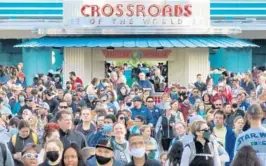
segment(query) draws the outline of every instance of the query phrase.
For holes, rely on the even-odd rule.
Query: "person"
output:
[[[1,155],[0,160],[0,166],[14,166],[14,162],[11,154],[7,146],[6,142],[4,142],[0,141],[0,157]],[[0,134],[0,138],[2,138],[1,136]]]
[[[23,120],[20,120],[18,127],[19,133],[15,135],[12,136],[8,144],[9,149],[12,154],[14,159],[15,165],[21,166],[22,165],[21,160],[22,155],[22,151],[25,146],[30,143],[37,144],[39,144],[38,135],[30,130],[30,125],[27,121]]]
[[[11,115],[12,113],[10,109],[11,108],[9,108],[6,106],[5,105],[4,99],[1,97],[0,98],[0,114],[3,115]]]
[[[196,87],[202,92],[206,90],[207,89],[206,85],[202,80],[202,75],[201,74],[197,74],[197,82],[194,83],[195,87]]]
[[[23,166],[37,166],[38,164],[38,160],[37,162],[38,156],[38,150],[36,145],[34,144],[27,144],[23,149],[21,154],[22,156],[21,160],[23,164]]]
[[[62,142],[58,139],[52,139],[48,141],[47,141],[44,146],[45,151],[44,162],[39,165],[40,166],[61,166],[62,163],[61,162],[63,151],[63,146]]]
[[[186,134],[187,130],[187,125],[185,123],[181,122],[176,122],[174,126],[175,134],[175,136],[171,142],[171,146],[172,145],[177,141],[181,141],[182,142]]]
[[[103,138],[99,139],[96,145],[95,154],[95,156],[87,160],[86,164],[90,166],[99,166],[97,165],[106,166],[124,166],[124,164],[120,162],[121,161],[115,159],[113,149],[110,138]]]
[[[211,132],[208,125],[207,125],[206,121],[202,120],[197,120],[192,123],[191,128],[191,132],[195,138],[194,137],[193,141],[186,145],[182,154],[181,162],[180,166],[189,166],[187,165],[194,166],[202,166],[200,165],[209,166],[221,166],[221,163],[218,152],[216,142],[212,141],[210,141]]]
[[[63,152],[63,155],[61,163],[62,163],[62,166],[83,166],[85,165],[82,158],[81,151],[77,144],[73,143],[72,143],[68,146],[70,147],[65,148]]]
[[[82,123],[81,123],[76,126],[76,130],[84,134],[84,135],[87,141],[89,137],[93,132],[97,131],[96,130],[96,125],[92,122],[91,109],[87,108],[82,108],[81,113],[81,117]]]
[[[25,106],[26,102],[25,104],[26,94],[24,92],[20,92],[18,95],[18,100],[14,105],[13,109],[12,110],[12,114],[15,115],[18,113],[21,108],[21,107]]]
[[[21,85],[23,88],[24,90],[27,86],[26,79],[24,74],[21,72],[20,71],[17,75],[18,80],[17,78],[16,83],[16,85]]]
[[[59,125],[55,123],[48,123],[44,128],[43,138],[42,142],[43,148],[46,143],[47,142],[54,139],[60,139],[59,130],[58,132],[59,128]],[[42,148],[39,153],[38,162],[40,164],[44,162],[44,160],[43,160],[45,156],[45,150],[46,149]]]
[[[245,91],[245,93],[246,91],[249,96],[251,94],[249,93],[253,90],[257,90],[255,89],[256,87],[253,81],[252,82],[252,77],[251,73],[246,73],[243,79],[243,81],[241,85],[242,87]]]
[[[265,163],[261,163],[259,159],[256,154],[256,153],[252,147],[252,146],[247,145],[242,147],[241,147],[235,157],[231,165],[232,166],[260,166],[264,164]]]
[[[166,165],[167,159],[167,157],[168,153],[166,152],[162,152],[160,155],[160,162],[162,166],[167,166],[169,165]]]
[[[176,141],[173,145],[169,152],[167,156],[166,166],[179,166],[181,162],[181,159],[183,150],[183,146],[182,142],[178,141]]]
[[[73,71],[72,70],[69,74],[69,77],[71,81],[72,89],[73,91],[76,90],[78,84],[81,84],[82,86],[83,82],[81,79],[82,78],[77,77],[75,72]]]
[[[182,113],[179,109],[179,104],[177,100],[173,100],[173,102],[172,100],[170,104],[171,108],[171,114],[175,116],[175,121],[178,122],[179,121],[184,122],[184,117]]]
[[[234,121],[234,127],[233,132],[235,133],[236,139],[237,137],[237,136],[241,134],[243,132],[244,122],[244,118],[241,116],[239,116],[235,118]]]
[[[5,123],[3,119],[1,117],[0,120],[0,142],[5,143],[7,146],[7,144],[10,139],[10,134],[8,132],[6,126],[5,128]]]
[[[141,72],[138,74],[138,76],[139,80],[132,84],[137,84],[140,88],[149,90],[150,92],[150,94],[152,94],[154,90],[152,83],[147,79],[145,77],[145,73]]]
[[[161,165],[158,161],[153,159],[149,159],[145,154],[146,149],[145,148],[145,144],[144,137],[140,134],[132,134],[131,136],[130,134],[129,141],[130,149],[130,153],[132,157],[132,161],[125,166],[136,166],[140,165],[145,166],[143,165],[156,166],[161,166]]]
[[[147,108],[151,111],[153,120],[153,126],[156,126],[157,123],[159,118],[163,113],[163,111],[155,105],[154,100],[152,96],[150,96],[146,98],[146,104]]]
[[[254,150],[255,150],[257,155],[260,159],[262,162],[264,166],[266,165],[265,159],[266,153],[266,144],[263,143],[266,142],[266,130],[263,126],[262,128],[261,120],[263,117],[263,112],[261,106],[257,104],[254,105],[250,106],[247,111],[247,118],[249,122],[250,126],[250,128],[246,131],[238,136],[236,140],[235,147],[234,151],[235,150],[234,154],[236,155],[239,149],[243,146],[247,145],[251,145]]]
[[[152,127],[153,122],[152,115],[151,111],[144,106],[142,106],[142,100],[139,96],[135,96],[133,99],[133,103],[134,107],[132,109],[131,107],[132,117],[133,121],[137,115],[141,116],[145,119],[145,123],[151,125]]]
[[[117,123],[113,125],[113,132],[114,138],[111,143],[112,143],[114,155],[116,157],[114,158],[120,161],[125,164],[129,163],[131,160],[129,150],[129,144],[127,140],[125,139],[126,133],[126,129],[125,125],[120,123]]]
[[[81,148],[83,148],[87,146],[86,138],[85,137],[82,133],[72,130],[73,125],[72,118],[72,113],[68,111],[61,111],[56,114],[56,120],[60,127],[59,134],[60,132],[60,139],[62,142],[64,146],[64,147],[68,147],[71,142],[76,142],[77,145]]]

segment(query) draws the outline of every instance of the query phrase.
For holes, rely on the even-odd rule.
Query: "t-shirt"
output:
[[[252,146],[254,150],[255,150],[257,155],[260,159],[261,160],[263,165],[266,166],[266,129],[263,127],[254,127],[252,128],[251,128],[245,132],[239,135],[237,138],[235,146],[235,150],[234,154],[236,155],[237,151],[242,147],[246,145],[248,145]]]
[[[224,147],[225,145],[225,138],[227,131],[225,127],[223,126],[224,127],[220,128],[215,127],[214,130],[215,134],[219,140],[220,140]]]

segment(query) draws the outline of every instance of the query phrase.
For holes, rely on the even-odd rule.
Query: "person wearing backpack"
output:
[[[12,155],[16,166],[21,166],[23,165],[21,161],[22,157],[22,153],[21,153],[23,149],[27,144],[32,143],[37,145],[39,142],[37,134],[30,129],[30,125],[27,121],[23,120],[20,120],[18,127],[19,133],[15,135],[12,136],[8,144],[8,146]]]
[[[180,166],[221,166],[221,162],[219,156],[216,143],[215,141],[210,141],[211,132],[208,126],[206,121],[203,120],[199,120],[192,123],[191,128],[191,132],[194,136],[195,137],[192,142],[188,143],[189,144],[185,145],[181,160]]]

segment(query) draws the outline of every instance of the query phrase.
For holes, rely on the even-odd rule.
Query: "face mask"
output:
[[[11,128],[10,131],[11,134],[14,135],[18,134],[18,132],[19,132],[17,128]]]
[[[87,95],[89,100],[93,100],[97,97],[95,95]]]
[[[132,103],[131,102],[127,102],[126,105],[129,107],[131,107]]]
[[[204,131],[202,136],[204,137],[202,138],[206,138],[204,139],[209,140],[211,135],[211,133],[208,129],[208,131]]]
[[[59,152],[57,151],[50,151],[46,153],[46,155],[47,159],[51,161],[51,162],[55,162],[59,157]]]
[[[204,110],[204,106],[200,106],[199,108],[200,110]]]
[[[125,95],[126,93],[126,89],[123,88],[120,90],[121,94]]]
[[[130,153],[133,157],[140,158],[144,156],[145,154],[145,148],[132,148],[131,150],[130,148]]]
[[[20,102],[22,102],[26,99],[22,96],[20,96],[19,99]]]
[[[104,165],[111,161],[111,158],[103,157],[104,156],[95,155],[97,161],[100,165]]]

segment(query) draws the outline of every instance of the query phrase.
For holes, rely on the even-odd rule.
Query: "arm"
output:
[[[220,157],[218,151],[217,145],[214,141],[213,143],[214,147],[213,145],[214,149],[214,166],[221,166],[221,162]]]
[[[160,116],[155,127],[156,134],[157,133],[158,133],[161,127],[162,117],[163,116]]]
[[[152,126],[153,123],[153,119],[151,111],[147,109],[147,114],[148,112],[147,119],[147,124],[151,125],[152,127],[153,125]]]
[[[12,153],[11,155],[9,148],[8,150],[8,147],[6,147],[6,163],[5,161],[4,165],[9,166],[14,166],[14,162],[12,157]]]
[[[185,123],[183,122],[185,122],[184,117],[182,112],[180,110],[180,118],[181,122]]]
[[[187,145],[184,149],[184,152],[183,150],[181,161],[180,166],[189,166],[190,162],[191,151],[189,147]]]

